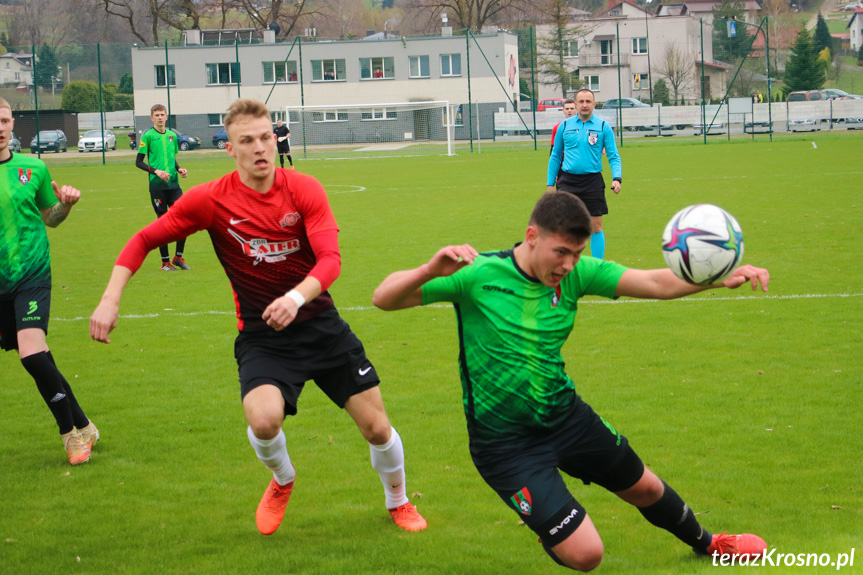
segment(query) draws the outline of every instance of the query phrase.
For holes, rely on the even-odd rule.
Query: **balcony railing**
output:
[[[578,63],[580,68],[601,67],[610,67],[617,66],[619,58],[621,66],[628,66],[630,62],[630,54],[626,53],[622,54],[587,54],[583,52],[579,54]]]

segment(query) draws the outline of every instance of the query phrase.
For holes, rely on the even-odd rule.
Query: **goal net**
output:
[[[453,155],[453,132],[456,112],[447,101],[425,101],[396,103],[287,106],[285,120],[291,132],[291,152],[294,157],[321,158],[350,158],[427,155]]]

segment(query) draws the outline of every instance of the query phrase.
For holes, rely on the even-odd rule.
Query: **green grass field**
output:
[[[366,446],[350,420],[310,384],[285,429],[298,480],[284,524],[271,538],[257,534],[253,512],[270,477],[247,442],[232,351],[236,331],[230,288],[205,234],[190,237],[185,254],[194,271],[169,274],[158,271],[158,252],[152,253],[126,291],[119,325],[107,347],[89,340],[87,319],[101,296],[117,254],[132,233],[152,220],[145,179],[130,157],[121,163],[68,163],[73,157],[48,157],[54,179],[80,187],[83,197],[65,224],[51,232],[54,284],[49,344],[82,405],[103,432],[89,465],[69,467],[50,414],[14,353],[0,355],[0,516],[0,574],[216,574],[281,573],[321,574],[533,574],[563,572],[543,552],[535,537],[480,479],[469,458],[458,374],[454,312],[442,306],[386,314],[371,307],[371,292],[389,272],[424,263],[441,245],[467,242],[482,251],[509,247],[521,239],[530,209],[543,190],[547,150],[502,150],[483,145],[483,153],[453,157],[298,162],[298,168],[322,180],[341,228],[342,275],[331,290],[343,315],[357,332],[378,370],[390,419],[405,441],[409,492],[431,527],[410,535],[391,524]],[[860,133],[777,138],[775,142],[627,142],[622,151],[625,183],[606,216],[607,257],[633,267],[662,267],[661,233],[670,216],[689,203],[716,202],[736,216],[745,231],[745,262],[770,268],[770,293],[721,290],[673,302],[585,300],[564,354],[579,393],[628,438],[647,464],[680,492],[709,531],[757,532],[779,553],[857,553],[852,573],[863,571],[863,500],[859,400],[863,369],[863,265],[863,201]],[[603,489],[568,480],[573,493],[586,507],[604,540],[606,555],[598,573],[715,573],[717,569]],[[225,154],[182,158],[191,185],[216,178],[234,167]],[[757,568],[754,573],[828,573],[836,568]]]

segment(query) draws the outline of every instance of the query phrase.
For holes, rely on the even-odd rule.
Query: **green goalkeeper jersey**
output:
[[[459,358],[464,407],[472,445],[498,444],[513,436],[519,437],[552,429],[570,413],[575,401],[574,383],[566,374],[561,348],[572,330],[579,298],[588,294],[613,298],[619,280],[627,267],[583,255],[574,270],[565,276],[558,289],[547,287],[521,270],[515,262],[513,250],[481,254],[472,263],[449,277],[436,278],[422,287],[423,305],[447,300],[455,304],[460,342]]]
[[[11,159],[0,163],[0,297],[8,295],[26,287],[41,285],[51,286],[50,255],[48,238],[40,210],[51,207],[58,202],[51,185],[51,178],[46,166],[41,160],[13,152]]]
[[[158,132],[154,127],[142,134],[138,153],[146,155],[149,166],[155,170],[162,170],[167,172],[170,176],[168,180],[164,181],[153,173],[149,173],[149,190],[162,190],[179,188],[178,172],[176,168],[176,155],[178,151],[178,143],[176,134],[168,128],[165,133]]]

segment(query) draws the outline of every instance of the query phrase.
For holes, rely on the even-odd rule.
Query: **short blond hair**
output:
[[[10,113],[12,110],[11,106],[9,103],[5,98],[0,97],[0,108],[6,108],[10,110]]]
[[[226,132],[232,123],[242,116],[249,116],[253,119],[265,117],[269,117],[269,111],[265,105],[258,100],[250,99],[239,99],[232,103],[228,110],[227,114],[224,118],[223,122]]]

